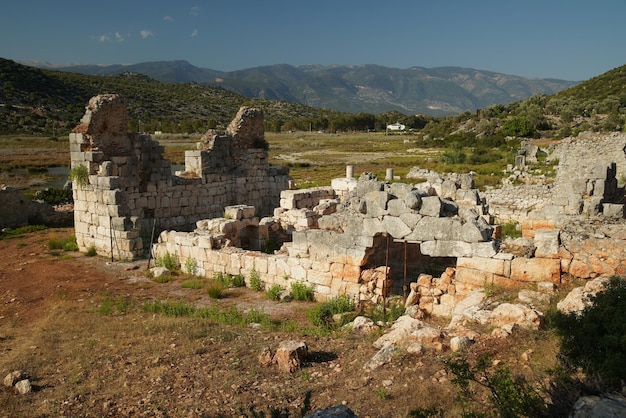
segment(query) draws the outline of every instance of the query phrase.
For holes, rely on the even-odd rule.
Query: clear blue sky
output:
[[[0,57],[20,61],[45,61],[64,64],[125,64],[165,60],[186,60],[199,67],[227,71],[274,64],[301,64],[344,65],[377,64],[397,68],[459,66],[529,77],[584,80],[626,64],[626,0],[331,0],[194,0],[13,0],[0,5]]]

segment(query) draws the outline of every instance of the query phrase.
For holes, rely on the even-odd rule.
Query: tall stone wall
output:
[[[72,170],[84,165],[89,173],[84,184],[74,180],[74,214],[77,243],[82,251],[94,246],[98,254],[111,256],[120,259],[133,259],[142,257],[149,246],[152,235],[166,229],[191,230],[199,219],[223,216],[225,206],[254,202],[259,214],[270,214],[279,203],[280,192],[290,186],[290,176],[281,169],[269,167],[266,149],[253,147],[264,142],[262,113],[255,109],[241,109],[226,135],[208,131],[199,150],[186,151],[186,171],[172,175],[170,161],[162,158],[164,148],[147,134],[126,133],[127,113],[125,102],[118,95],[99,95],[90,100],[84,118],[69,136]],[[251,115],[253,120],[246,120],[246,115]]]

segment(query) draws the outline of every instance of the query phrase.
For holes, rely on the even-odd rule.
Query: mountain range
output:
[[[81,65],[54,67],[41,63],[30,64],[43,68],[103,76],[127,73],[137,73],[165,83],[195,83],[219,86],[247,97],[293,102],[313,107],[330,109],[353,113],[365,112],[375,114],[394,110],[407,114],[422,114],[434,116],[447,116],[491,106],[495,104],[507,104],[524,99],[536,94],[553,94],[578,84],[574,81],[529,78],[461,67],[441,67],[433,68],[415,67],[400,69],[374,65],[361,65],[357,66],[339,65],[326,66],[316,65],[295,66],[284,64],[259,67],[227,72],[197,67],[184,60],[147,62],[130,65]]]

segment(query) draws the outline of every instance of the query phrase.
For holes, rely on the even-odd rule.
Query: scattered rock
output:
[[[381,366],[390,362],[393,358],[399,351],[399,349],[393,345],[387,345],[382,348],[364,365],[364,369],[374,370]]]
[[[24,371],[16,370],[6,375],[3,382],[5,386],[9,387],[13,387],[17,382],[26,378],[27,376],[25,372]]]
[[[562,300],[557,305],[557,309],[564,314],[568,314],[574,312],[579,313],[583,311],[587,306],[591,305],[591,297],[603,290],[604,290],[609,281],[609,279],[605,277],[600,277],[592,280],[586,283],[584,287],[579,287],[575,288]]]
[[[603,394],[602,396],[585,396],[578,399],[574,405],[570,418],[614,418],[626,416],[626,400],[623,396],[607,394]]]
[[[171,277],[171,272],[165,267],[154,267],[150,269],[150,272],[153,278],[164,278]]]
[[[424,323],[407,315],[403,315],[396,320],[388,332],[376,340],[373,344],[375,348],[381,348],[388,345],[395,345],[406,339],[413,332],[423,327]]]
[[[468,337],[464,336],[456,336],[450,339],[450,348],[452,352],[456,352],[460,351],[465,347],[469,345],[471,341]]]
[[[347,406],[343,405],[339,405],[323,409],[318,408],[311,413],[305,416],[304,418],[356,418],[357,416]]]
[[[505,325],[510,325],[515,324],[520,326],[537,330],[543,325],[543,314],[525,305],[519,304],[503,303],[496,307],[492,312],[490,316],[490,321],[491,325],[501,327]]]
[[[374,323],[372,319],[362,316],[357,316],[352,323],[348,324],[351,329],[356,332],[368,334],[378,329],[380,327]]]
[[[26,394],[32,392],[32,387],[30,382],[28,379],[24,379],[19,381],[15,384],[15,390],[20,394]]]
[[[308,354],[308,349],[307,344],[303,341],[286,340],[281,342],[273,357],[273,361],[278,365],[279,370],[285,372],[292,373],[299,369],[302,363],[306,358]]]

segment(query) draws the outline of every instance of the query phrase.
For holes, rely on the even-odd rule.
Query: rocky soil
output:
[[[386,365],[371,370],[363,367],[379,351],[372,345],[381,332],[368,335],[341,332],[329,335],[315,331],[306,319],[306,312],[314,303],[297,302],[281,303],[267,300],[264,294],[247,289],[231,289],[219,300],[220,308],[226,310],[230,305],[243,312],[253,307],[270,315],[275,321],[300,325],[291,329],[277,327],[273,330],[251,326],[226,326],[195,318],[174,318],[143,312],[141,304],[155,299],[192,302],[198,306],[216,304],[202,289],[184,289],[179,280],[161,284],[152,281],[145,276],[146,261],[131,263],[112,263],[107,259],[49,250],[46,243],[52,238],[72,234],[72,229],[50,230],[0,241],[0,378],[17,369],[29,375],[33,392],[22,396],[6,386],[0,389],[0,416],[187,416],[191,417],[236,416],[302,416],[316,409],[345,404],[359,416],[386,417],[407,416],[416,409],[436,406],[451,416],[460,415],[461,407],[455,401],[456,390],[444,368],[443,360],[451,355],[450,351],[427,350],[425,354],[397,352]],[[493,339],[485,329],[466,353],[469,360],[486,351],[495,359],[506,362],[515,370],[541,370],[554,355],[554,345],[545,334],[520,333],[504,339]],[[262,365],[259,358],[265,347],[275,348],[284,340],[305,341],[310,353],[300,369],[290,374]]]

